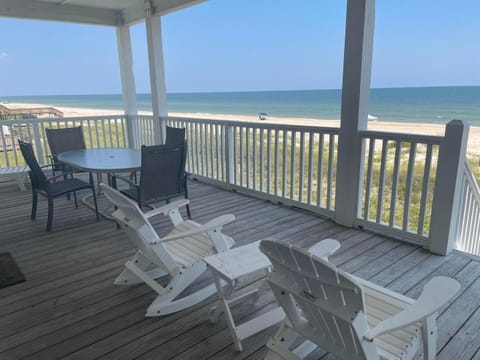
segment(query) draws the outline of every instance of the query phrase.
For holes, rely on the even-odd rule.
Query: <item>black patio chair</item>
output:
[[[187,149],[187,141],[185,136],[186,130],[185,128],[179,128],[166,126],[166,140],[165,144],[170,146],[179,145],[185,144],[185,161],[186,163]],[[188,194],[187,183],[188,185],[187,179],[189,175],[187,171],[184,171],[184,175],[185,179],[184,178],[185,193]],[[190,209],[191,208],[187,207],[188,216],[190,219]]]
[[[166,126],[166,140],[165,145],[171,145],[169,146],[179,145],[183,145],[186,139],[185,138],[185,128],[178,128]],[[137,173],[133,171],[130,175],[130,179],[133,179],[136,183],[137,181]],[[185,178],[188,175],[185,171]],[[186,186],[186,182],[185,181],[185,186]],[[184,180],[186,181],[187,179]]]
[[[82,172],[74,169],[67,165],[58,161],[58,154],[68,151],[86,149],[83,130],[81,126],[76,127],[66,128],[59,128],[55,129],[49,128],[45,129],[47,139],[51,153],[52,170],[54,177],[57,172]]]
[[[128,189],[118,189],[124,194],[137,202],[140,207],[147,206],[155,202],[164,201],[168,202],[172,199],[183,195],[188,200],[188,192],[186,183],[185,168],[187,145],[185,141],[182,144],[173,146],[167,145],[142,146],[141,174],[139,184],[137,184],[128,178],[116,175],[112,175],[112,185],[117,189],[118,179],[130,185]],[[188,218],[192,218],[189,205],[186,205]]]
[[[80,179],[67,177],[68,173],[64,173],[53,177],[47,178],[42,169],[43,168],[51,165],[40,166],[36,158],[31,144],[18,139],[19,146],[25,160],[30,169],[29,174],[32,186],[32,194],[33,198],[32,203],[31,219],[35,221],[37,206],[38,194],[45,196],[48,201],[47,233],[51,231],[53,218],[53,199],[64,194],[73,193],[76,208],[78,208],[78,204],[76,195],[76,191],[87,189],[92,189],[97,221],[99,220],[99,216],[95,191],[93,183],[93,177],[89,173],[89,183]],[[52,181],[55,180],[60,179],[57,181]]]

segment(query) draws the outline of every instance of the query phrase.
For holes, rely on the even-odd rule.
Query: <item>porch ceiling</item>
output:
[[[112,26],[131,24],[145,19],[144,0],[2,0],[0,3],[0,16],[7,17],[69,22],[90,24]],[[152,8],[152,15],[163,15],[187,7],[197,4],[206,0],[151,0]]]

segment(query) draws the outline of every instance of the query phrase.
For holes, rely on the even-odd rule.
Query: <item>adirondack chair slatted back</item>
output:
[[[269,278],[269,282],[276,297],[283,308],[294,329],[326,350],[341,358],[348,359],[374,359],[378,357],[375,345],[363,340],[363,335],[368,329],[362,288],[347,274],[338,269],[327,261],[317,257],[300,248],[281,241],[265,240],[261,244],[261,250],[272,262],[273,270]]]
[[[101,187],[106,197],[115,205],[116,209],[112,214],[116,219],[129,238],[138,246],[144,256],[167,272],[172,272],[176,270],[178,266],[174,259],[170,255],[166,248],[161,242],[159,237],[155,230],[138,206],[136,202],[128,198],[116,190],[102,183]],[[156,245],[152,246],[153,242]]]

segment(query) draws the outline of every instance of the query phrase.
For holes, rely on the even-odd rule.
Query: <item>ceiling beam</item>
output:
[[[8,17],[68,22],[101,25],[114,26],[121,25],[122,21],[120,12],[116,10],[81,6],[67,4],[61,5],[53,3],[28,0],[2,0],[0,3],[0,17]]]
[[[189,7],[203,2],[207,0],[151,0],[153,11],[152,15],[163,15],[180,10],[184,8]],[[145,18],[145,8],[143,1],[121,11],[124,24],[130,24],[135,23],[141,21]]]

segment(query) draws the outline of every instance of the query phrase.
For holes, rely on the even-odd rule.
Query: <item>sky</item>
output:
[[[341,89],[345,27],[346,0],[210,0],[195,6],[162,17],[163,42],[167,88],[168,93],[187,92],[244,91],[314,89]],[[460,85],[471,86],[480,85],[480,32],[480,2],[476,0],[453,1],[449,0],[377,0],[374,51],[372,74],[372,87],[443,86]],[[0,18],[0,96],[79,94],[108,94],[121,92],[115,29],[111,27],[5,18]],[[131,27],[134,69],[138,94],[150,92],[145,27],[144,22]]]

